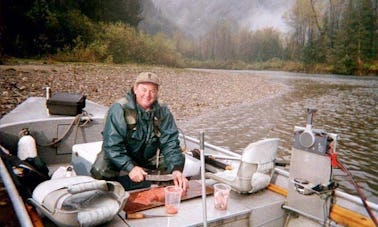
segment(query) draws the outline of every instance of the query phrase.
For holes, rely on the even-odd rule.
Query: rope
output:
[[[69,126],[61,137],[48,144],[38,144],[39,146],[46,147],[53,146],[57,144],[63,140],[68,134],[72,128],[73,127],[76,125],[75,133],[74,138],[74,145],[76,142],[77,136],[77,132],[79,127],[83,127],[87,125],[91,120],[90,115],[85,111],[84,111],[80,114],[76,115],[72,122],[71,122]],[[88,117],[84,122],[80,124],[82,116],[83,117]]]

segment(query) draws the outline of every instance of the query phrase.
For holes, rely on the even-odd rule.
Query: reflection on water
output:
[[[315,108],[319,111],[314,115],[313,127],[338,134],[340,138],[338,142],[338,158],[351,172],[369,200],[378,202],[378,170],[377,166],[378,148],[378,108],[376,104],[378,99],[378,78],[366,77],[346,77],[330,75],[311,75],[277,72],[264,72],[230,71],[230,76],[236,73],[248,73],[252,76],[263,76],[268,80],[273,80],[287,85],[290,91],[278,97],[261,100],[257,103],[245,104],[205,114],[180,125],[183,130],[191,136],[196,137],[202,129],[205,133],[205,141],[240,152],[250,143],[265,138],[277,137],[281,139],[279,153],[286,153],[290,152],[294,126],[300,126],[305,127],[306,121],[306,108]],[[355,190],[341,171],[335,171],[342,190],[352,194],[356,194]]]

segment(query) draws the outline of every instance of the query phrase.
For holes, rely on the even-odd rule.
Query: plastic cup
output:
[[[229,185],[222,183],[218,183],[214,185],[214,207],[217,209],[222,210],[226,210],[227,208],[228,203],[228,199],[230,192],[231,188]]]
[[[165,192],[165,203],[166,213],[169,214],[174,214],[178,213],[178,211],[181,200],[182,190],[183,192],[182,188],[175,186],[168,186],[164,188]]]

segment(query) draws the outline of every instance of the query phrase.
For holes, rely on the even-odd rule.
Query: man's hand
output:
[[[139,167],[140,166],[136,166],[130,171],[129,175],[130,179],[135,182],[140,182],[144,181],[144,179],[147,174],[148,173],[144,171],[143,168]]]
[[[175,186],[178,186],[181,187],[185,192],[188,187],[189,186],[188,181],[186,178],[180,171],[176,170],[172,172],[172,174],[174,178],[174,182]]]

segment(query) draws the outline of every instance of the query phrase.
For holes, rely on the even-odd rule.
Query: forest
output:
[[[134,63],[164,65],[176,67],[198,67],[232,69],[261,69],[356,75],[378,75],[378,0],[293,0],[291,5],[281,17],[290,29],[286,33],[269,26],[253,30],[239,24],[236,17],[221,12],[219,17],[200,21],[208,25],[206,30],[196,35],[192,29],[181,27],[168,19],[161,9],[165,4],[158,5],[152,0],[90,0],[67,0],[63,1],[43,0],[1,0],[0,5],[0,64],[15,59],[38,59],[50,61],[73,62],[98,62],[119,64]],[[252,1],[241,1],[234,4],[240,8],[249,8]],[[197,0],[196,4],[207,5],[207,0]],[[273,0],[261,4],[273,4]]]

